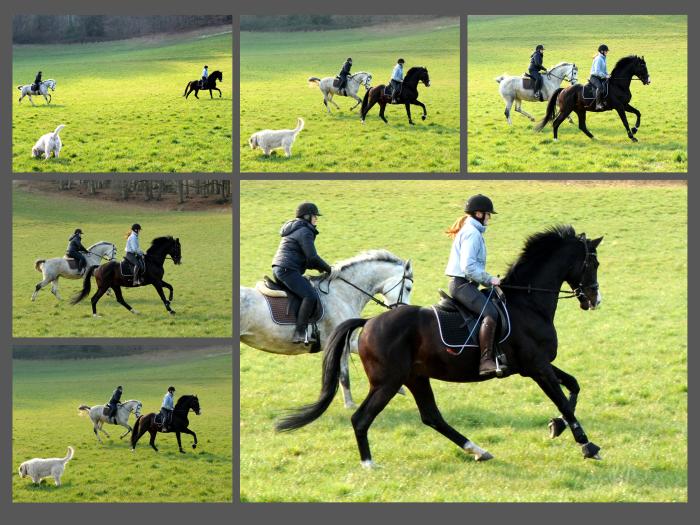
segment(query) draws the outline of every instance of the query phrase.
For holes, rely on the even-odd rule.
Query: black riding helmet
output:
[[[118,387],[117,385],[117,390],[121,390],[119,391],[123,390],[123,388],[120,384]]]
[[[349,57],[347,59],[348,62],[352,63],[352,59],[353,58]]]
[[[205,66],[203,67],[208,69],[208,65],[203,65]]]
[[[397,63],[402,64],[406,63],[405,62],[403,58],[399,58],[397,61]]]
[[[132,225],[131,228],[132,231],[140,231],[142,229],[140,224],[136,223]]]
[[[540,44],[536,46],[536,51],[544,51],[545,49],[543,45],[541,44]]]
[[[609,49],[607,45],[603,44],[601,44],[598,49],[598,52],[605,52],[609,51]]]
[[[173,386],[169,386],[167,390],[169,392],[175,392],[175,387]]]
[[[494,209],[493,203],[490,198],[481,194],[477,194],[470,197],[467,201],[465,205],[465,213],[483,212],[487,212],[493,214],[497,213]]]
[[[83,231],[79,228],[77,228],[76,230],[75,228],[74,235],[79,234],[83,235]]]
[[[296,218],[302,218],[306,215],[311,215],[322,216],[318,208],[314,203],[308,202],[303,202],[297,207],[296,212]]]

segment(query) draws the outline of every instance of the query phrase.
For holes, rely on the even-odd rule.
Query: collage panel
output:
[[[585,181],[309,180],[247,181],[240,182],[240,499],[251,502],[687,502],[688,419],[687,414],[687,324],[688,320],[687,185],[685,181]],[[463,266],[483,283],[497,277],[500,291],[490,285],[468,309],[440,297],[439,289],[461,301],[465,290],[476,290],[475,282],[456,279]],[[323,315],[303,313],[304,303],[287,301],[280,287],[305,293],[322,306]],[[495,336],[490,349],[501,370],[483,370],[483,347],[473,337]],[[467,250],[475,227],[481,232],[485,250],[472,257],[453,257],[455,250]],[[308,262],[298,264],[300,231],[306,231]],[[487,300],[503,293],[506,309],[490,314],[495,305]],[[484,333],[485,321],[491,314],[499,319],[498,326]],[[485,470],[470,464],[494,458]],[[663,286],[658,285],[661,252],[663,261]],[[657,220],[660,202],[666,219]]]
[[[93,173],[126,172],[193,173],[231,172],[232,168],[232,125],[233,61],[232,16],[16,15],[13,20],[12,80],[17,89],[12,111],[12,171],[16,173],[71,172]]]
[[[58,340],[48,345],[15,345],[12,349],[12,459],[14,474],[12,478],[12,501],[19,503],[134,503],[138,502],[179,503],[232,502],[232,348],[229,343],[209,344],[64,344]]]
[[[12,189],[12,336],[17,337],[170,337],[232,337],[232,197],[230,180],[174,180],[162,177],[156,180],[71,180],[14,181]]]
[[[622,172],[637,173],[688,172],[688,15],[507,15],[481,16],[469,15],[467,24],[468,82],[468,145],[467,168],[470,173],[502,172],[506,173],[529,172],[565,173]]]
[[[460,17],[400,15],[297,15],[279,16],[245,15],[240,17],[240,171],[246,173],[276,172],[281,173],[319,172],[329,173],[418,172],[456,173],[460,167]]]

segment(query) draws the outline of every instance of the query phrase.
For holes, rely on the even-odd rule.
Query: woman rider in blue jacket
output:
[[[313,269],[323,272],[332,273],[332,267],[317,254],[315,246],[315,239],[319,232],[316,227],[317,221],[321,215],[317,206],[310,202],[303,202],[297,207],[295,219],[285,222],[280,231],[281,239],[276,253],[272,262],[273,273],[276,279],[282,283],[302,300],[297,316],[297,320],[292,342],[297,344],[302,343],[312,343],[317,341],[311,334],[307,339],[306,332],[311,317],[316,309],[318,298],[316,293],[309,281],[302,276],[307,269]]]
[[[456,221],[446,233],[453,239],[452,246],[445,274],[452,278],[449,285],[450,294],[463,305],[477,316],[482,315],[479,337],[481,355],[479,369],[479,374],[483,376],[496,372],[497,368],[493,353],[493,347],[498,313],[495,307],[479,289],[479,284],[488,287],[500,285],[500,279],[489,274],[485,269],[487,252],[483,236],[492,214],[496,214],[492,201],[485,195],[478,194],[470,197],[465,206],[465,215]],[[500,365],[501,372],[506,372],[506,365]]]

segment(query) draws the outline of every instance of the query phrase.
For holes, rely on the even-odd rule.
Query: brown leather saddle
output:
[[[266,300],[271,317],[276,324],[285,325],[295,325],[297,314],[301,301],[298,297],[277,281],[272,279],[268,276],[264,276],[264,280],[257,282],[255,287],[257,291],[261,293]],[[319,296],[316,310],[310,319],[310,323],[316,325],[323,317],[325,312]],[[317,294],[319,292],[314,288]]]
[[[589,101],[594,101],[596,97],[596,86],[589,82],[583,86],[582,93],[582,99]],[[603,94],[602,99],[604,101],[608,94],[608,84],[609,84],[606,80],[603,84]]]
[[[528,73],[524,73],[522,77],[521,76],[522,81],[523,89],[534,89],[536,81]]]

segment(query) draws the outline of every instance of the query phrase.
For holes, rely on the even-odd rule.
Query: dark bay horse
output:
[[[427,116],[427,111],[425,105],[418,100],[418,91],[417,87],[419,82],[423,82],[426,87],[430,87],[430,81],[427,68],[419,66],[409,69],[402,84],[401,91],[397,103],[405,105],[407,115],[409,123],[413,125],[410,108],[411,104],[421,107],[423,111],[421,118],[425,120]],[[377,103],[380,105],[379,117],[386,123],[388,122],[384,114],[385,108],[387,104],[391,104],[392,97],[385,95],[385,85],[379,85],[366,91],[363,99],[361,111],[361,122],[365,123],[365,118],[369,110]]]
[[[474,382],[492,378],[479,376],[479,348],[467,349],[458,355],[447,351],[442,343],[434,313],[429,307],[402,306],[370,319],[350,319],[340,324],[331,335],[324,353],[322,387],[318,401],[293,411],[276,425],[282,431],[297,429],[317,419],[328,407],[337,390],[340,358],[354,330],[364,327],[359,338],[359,353],[370,384],[369,394],[351,418],[363,467],[373,466],[367,435],[370,425],[402,386],[406,385],[414,396],[423,423],[433,428],[480,461],[491,459],[492,455],[458,432],[443,419],[436,404],[430,382],[430,378],[453,382]],[[601,302],[597,278],[598,263],[596,249],[602,239],[588,240],[584,234],[577,235],[571,226],[557,226],[528,238],[521,254],[501,282],[506,292],[511,322],[511,335],[499,346],[508,358],[509,372],[532,378],[555,404],[562,416],[551,420],[549,426],[551,438],[560,435],[568,424],[585,457],[599,459],[599,447],[590,441],[574,415],[579,388],[577,379],[551,364],[557,355],[557,337],[554,320],[561,285],[565,282],[572,288],[581,308],[587,310],[596,308]],[[560,385],[569,389],[570,398],[565,397]]]
[[[173,411],[172,418],[166,433],[175,432],[180,453],[185,453],[181,444],[181,433],[192,435],[195,440],[191,447],[196,450],[197,442],[197,438],[196,433],[188,428],[189,423],[188,416],[190,409],[197,415],[201,415],[201,411],[197,395],[185,395],[180,397],[176,403]],[[131,436],[131,450],[134,451],[137,443],[142,435],[149,431],[150,435],[150,445],[157,453],[158,449],[155,445],[155,439],[158,432],[163,432],[161,424],[156,424],[156,413],[148,413],[136,419]]]
[[[145,255],[146,271],[141,275],[143,283],[137,286],[153,285],[170,315],[176,313],[169,305],[173,298],[173,287],[163,279],[165,258],[169,256],[177,266],[181,261],[181,248],[179,239],[171,236],[164,236],[153,240]],[[93,316],[97,317],[96,305],[100,298],[111,288],[114,292],[117,301],[132,313],[139,314],[123,298],[121,287],[133,287],[133,275],[122,275],[122,262],[112,261],[100,266],[91,266],[85,274],[83,289],[71,299],[71,303],[75,305],[86,297],[91,291],[91,276],[94,275],[98,289],[91,299]],[[162,288],[169,289],[169,297],[167,300]]]
[[[221,99],[222,93],[216,86],[216,81],[223,82],[223,76],[221,71],[215,69],[207,78],[205,85],[201,87],[201,79],[191,81],[187,84],[183,95],[186,99],[194,90],[194,96],[198,99],[198,90],[209,90],[210,94],[210,98],[213,98],[212,94],[212,90],[215,90],[219,92],[219,96]]]
[[[548,122],[552,121],[554,140],[558,140],[558,129],[561,123],[573,112],[577,114],[579,122],[579,129],[592,139],[592,135],[586,126],[586,112],[617,111],[630,139],[634,142],[638,141],[635,136],[641,123],[641,112],[629,104],[632,97],[630,85],[634,77],[638,78],[644,84],[648,86],[651,82],[644,57],[628,56],[619,60],[612,71],[608,84],[608,93],[604,100],[604,108],[599,110],[596,109],[595,99],[584,99],[584,86],[579,84],[557,89],[552,95],[549,101],[545,117],[535,127],[535,131],[541,131]],[[626,112],[632,113],[637,116],[635,126],[630,129]],[[559,114],[555,117],[557,104],[559,108]]]

